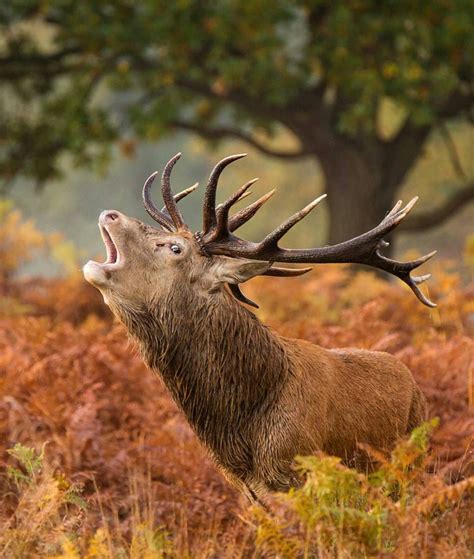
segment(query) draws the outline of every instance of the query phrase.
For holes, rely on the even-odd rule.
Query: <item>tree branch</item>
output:
[[[428,125],[420,127],[413,124],[410,118],[407,118],[396,137],[385,143],[383,148],[385,161],[384,166],[384,187],[391,191],[395,190],[402,182],[414,163],[418,158],[431,131],[432,127]]]
[[[456,193],[442,206],[431,211],[426,212],[407,217],[400,225],[398,230],[405,232],[414,232],[424,230],[439,225],[445,221],[458,211],[462,209],[474,199],[474,182],[470,182],[463,188]]]
[[[451,162],[453,168],[458,177],[463,180],[467,180],[467,177],[462,166],[458,151],[455,143],[447,127],[443,121],[439,127],[440,131],[448,152]]]
[[[218,100],[224,103],[230,103],[244,108],[250,112],[274,120],[284,123],[281,117],[283,116],[288,107],[271,107],[264,103],[260,103],[258,98],[250,97],[243,89],[229,88],[222,91],[212,87],[212,78],[211,76],[204,81],[199,81],[182,76],[175,79],[174,84],[177,87],[207,98]],[[138,57],[132,53],[128,53],[133,61],[133,69],[137,70],[156,73],[159,69],[158,64],[142,57]],[[196,64],[202,63],[198,58]]]
[[[474,98],[474,94],[472,90],[468,92],[463,92],[459,90],[454,90],[451,94],[438,110],[437,115],[440,120],[444,120],[458,116],[464,111],[471,111],[473,108]]]
[[[295,151],[283,151],[275,150],[261,143],[249,134],[237,129],[229,127],[218,127],[212,128],[177,120],[173,120],[170,124],[176,128],[193,132],[207,139],[213,140],[225,138],[236,138],[244,141],[266,155],[268,155],[279,158],[292,159],[303,157],[314,154],[308,151],[303,150]]]
[[[15,80],[22,79],[26,76],[38,75],[52,77],[61,74],[69,72],[77,68],[77,65],[68,65],[64,63],[64,59],[68,57],[79,53],[79,49],[75,48],[70,48],[51,54],[34,54],[22,56],[9,56],[0,58],[0,76],[2,79]]]
[[[464,111],[471,109],[473,102],[473,97],[472,93],[465,93],[456,89],[439,107],[436,112],[436,121],[431,124],[420,126],[415,125],[410,117],[408,117],[396,136],[383,144],[383,149],[385,160],[384,179],[384,183],[388,189],[396,189],[401,183],[421,152],[425,143],[435,124],[460,115]]]
[[[258,99],[248,96],[244,91],[234,88],[220,92],[215,90],[207,84],[203,84],[185,78],[181,78],[176,81],[176,86],[180,87],[199,95],[209,98],[218,100],[224,103],[230,103],[242,107],[251,113],[255,114],[286,124],[285,116],[288,111],[289,107],[273,107],[264,103],[260,103]]]
[[[252,115],[259,118],[263,117],[269,121],[279,123],[287,128],[296,135],[304,146],[304,151],[301,155],[316,155],[325,150],[334,138],[334,132],[331,127],[330,118],[330,110],[323,101],[324,89],[323,84],[310,90],[304,90],[295,98],[290,101],[284,106],[274,106],[267,104],[257,97],[249,96],[244,89],[233,87],[219,89],[212,86],[212,76],[205,81],[201,81],[184,76],[179,76],[174,82],[174,86],[181,89],[202,97],[218,101],[223,104],[232,105],[240,107]],[[136,70],[158,72],[158,66],[142,57],[130,55],[133,59],[133,68]],[[264,147],[261,151],[270,155],[275,155],[270,148]],[[201,136],[212,139],[212,136],[201,133]],[[318,123],[311,127],[311,121]],[[294,157],[300,157],[299,153]],[[152,96],[147,94],[148,99]],[[198,134],[198,130],[193,130]]]

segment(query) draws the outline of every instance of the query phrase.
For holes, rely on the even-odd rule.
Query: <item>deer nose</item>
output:
[[[118,212],[114,211],[103,211],[100,216],[100,221],[104,223],[108,223],[116,221],[120,219],[120,216]]]

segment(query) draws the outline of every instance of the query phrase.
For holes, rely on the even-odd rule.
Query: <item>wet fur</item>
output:
[[[389,450],[398,438],[417,426],[426,417],[426,403],[409,370],[390,354],[353,349],[327,350],[305,341],[284,338],[272,331],[221,288],[211,295],[197,292],[190,283],[184,282],[163,296],[157,304],[131,307],[111,297],[109,304],[138,342],[146,363],[161,375],[172,396],[201,440],[208,448],[228,479],[251,499],[274,490],[285,490],[297,483],[291,468],[293,457],[321,451],[342,457],[348,464],[365,467],[357,446],[359,442]]]

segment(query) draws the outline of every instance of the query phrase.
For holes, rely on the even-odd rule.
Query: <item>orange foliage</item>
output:
[[[21,213],[17,210],[13,210],[11,205],[8,202],[0,200],[0,222],[2,225],[0,229],[0,285],[4,283],[21,264],[31,259],[33,254],[40,248],[44,248],[46,237],[39,231],[38,231],[32,221],[23,221]]]
[[[251,528],[239,518],[239,496],[227,485],[169,397],[160,380],[147,370],[120,324],[115,323],[98,294],[77,275],[63,279],[10,281],[7,292],[23,311],[0,315],[0,460],[8,461],[6,450],[18,442],[38,448],[48,440],[45,452],[48,463],[82,485],[91,507],[81,530],[92,531],[101,524],[102,515],[112,514],[124,534],[131,529],[130,479],[146,476],[153,497],[155,521],[183,538],[174,544],[179,551],[199,556],[205,546],[209,557],[213,555],[209,546],[225,546],[229,557],[238,555],[246,547]],[[440,307],[428,311],[408,291],[363,272],[354,274],[345,267],[322,267],[305,277],[294,279],[261,278],[247,287],[248,294],[261,304],[261,318],[284,335],[304,338],[327,347],[354,346],[392,352],[410,367],[428,398],[431,417],[439,417],[442,423],[433,440],[434,451],[431,468],[455,478],[474,474],[471,443],[474,430],[473,393],[472,288],[462,288],[456,277],[448,274],[438,264],[431,294]],[[0,514],[8,515],[14,506],[8,496],[5,478],[0,476],[0,496],[5,503]]]
[[[40,282],[36,294],[32,282],[25,282],[25,296],[28,303],[37,302],[31,314],[0,319],[0,460],[7,461],[6,450],[18,442],[38,448],[47,440],[46,457],[51,466],[63,472],[74,482],[79,482],[94,506],[83,529],[92,528],[101,521],[97,503],[124,519],[124,531],[131,515],[130,477],[150,475],[154,494],[156,521],[179,533],[183,523],[192,533],[197,530],[210,530],[209,503],[215,508],[213,523],[217,526],[224,521],[226,529],[222,536],[230,544],[242,536],[241,526],[237,526],[238,497],[219,474],[170,399],[161,382],[148,371],[127,338],[123,328],[113,323],[110,315],[99,317],[96,311],[103,315],[105,306],[98,307],[95,292],[80,281]],[[7,492],[6,480],[0,477],[0,500]],[[81,298],[90,295],[89,313],[85,313]],[[73,301],[78,301],[79,309],[74,311]],[[0,515],[11,512],[6,506]],[[65,295],[61,304],[58,293]],[[22,290],[16,285],[16,294]]]

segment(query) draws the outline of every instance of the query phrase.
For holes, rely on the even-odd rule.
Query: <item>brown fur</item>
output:
[[[205,259],[197,260],[197,249],[192,245],[192,263],[186,272],[185,263],[181,270],[182,280],[160,285],[159,294],[154,290],[153,297],[126,299],[121,281],[122,291],[100,287],[113,312],[120,318],[137,341],[147,365],[161,375],[172,396],[201,440],[207,447],[230,481],[251,498],[269,491],[287,489],[297,482],[291,467],[295,455],[306,455],[320,450],[343,458],[347,463],[361,466],[357,443],[363,443],[382,449],[391,449],[397,438],[405,435],[426,417],[425,400],[408,369],[390,354],[353,349],[328,350],[304,341],[281,337],[260,322],[255,315],[234,300],[224,286],[203,289],[204,283],[196,279],[196,261],[205,269],[212,265]]]

